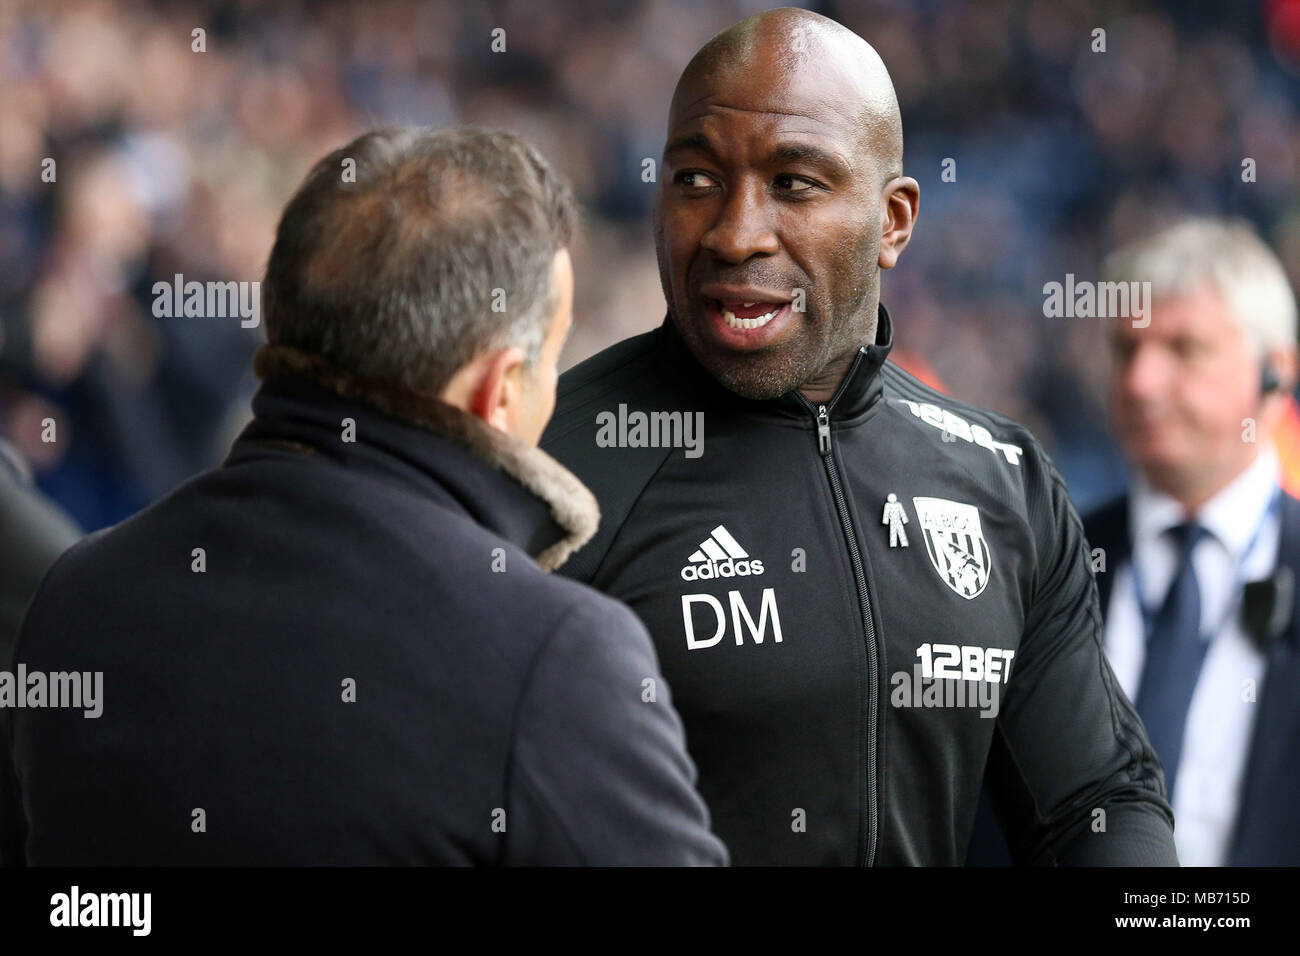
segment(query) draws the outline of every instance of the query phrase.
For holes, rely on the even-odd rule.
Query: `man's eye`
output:
[[[812,188],[814,184],[810,181],[801,177],[791,174],[782,174],[777,176],[774,182],[779,190],[790,192],[801,192],[806,191]]]
[[[699,172],[693,171],[684,171],[676,174],[673,180],[678,184],[690,189],[707,188],[717,184],[711,177]]]

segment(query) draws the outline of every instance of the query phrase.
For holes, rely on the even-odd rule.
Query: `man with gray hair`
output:
[[[1150,325],[1123,316],[1112,326],[1112,415],[1117,434],[1136,472],[1130,493],[1085,518],[1085,537],[1105,562],[1095,562],[1109,662],[1128,696],[1134,701],[1163,767],[1175,815],[1177,852],[1183,865],[1300,865],[1300,694],[1300,619],[1295,606],[1295,575],[1300,569],[1300,502],[1283,491],[1274,434],[1297,378],[1297,304],[1280,261],[1246,223],[1190,217],[1117,251],[1107,262],[1107,279],[1150,282]],[[991,862],[987,821],[972,847],[972,862]]]
[[[625,606],[550,573],[597,528],[596,502],[578,480],[535,446],[555,403],[556,361],[571,321],[573,277],[568,250],[575,217],[570,191],[535,150],[507,133],[394,129],[366,134],[317,163],[283,213],[263,284],[267,342],[254,361],[263,383],[253,402],[254,417],[220,467],[200,475],[142,513],[70,550],[47,576],[26,619],[15,659],[27,672],[86,671],[104,674],[103,716],[86,721],[78,710],[17,709],[0,754],[16,771],[0,802],[0,859],[31,864],[712,864],[727,862],[697,792],[681,729],[645,630]]]

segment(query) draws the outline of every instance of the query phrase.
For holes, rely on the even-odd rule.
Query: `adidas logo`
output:
[[[720,525],[713,529],[697,550],[689,556],[689,563],[681,571],[681,579],[689,581],[757,575],[764,572],[762,561],[751,558],[724,526]]]

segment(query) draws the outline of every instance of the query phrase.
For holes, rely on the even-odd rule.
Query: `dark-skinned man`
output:
[[[563,571],[626,601],[648,626],[678,706],[714,824],[738,864],[957,864],[963,860],[986,764],[989,788],[1016,858],[1025,863],[1177,865],[1160,769],[1133,709],[1114,680],[1099,642],[1099,614],[1079,521],[1056,470],[1022,425],[935,392],[888,362],[893,320],[879,303],[879,270],[892,268],[912,236],[920,187],[902,173],[902,125],[888,72],[874,50],[854,33],[816,14],[783,8],[745,20],[712,39],[687,66],[672,98],[656,211],[657,251],[669,315],[659,329],[617,344],[566,373],[544,446],[595,490],[604,514],[596,536]]]

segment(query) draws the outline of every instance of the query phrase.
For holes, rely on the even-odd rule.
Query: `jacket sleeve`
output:
[[[685,750],[683,728],[657,664],[650,638],[634,615],[621,605],[594,593],[570,612],[539,654],[515,718],[515,741],[508,783],[506,863],[529,865],[726,865],[726,848],[710,831],[708,811],[695,788],[695,769]]]
[[[1036,572],[1021,645],[996,725],[984,782],[1016,864],[1071,865],[1177,866],[1172,812],[1165,796],[1163,772],[1138,716],[1113,675],[1102,646],[1102,619],[1083,528],[1059,474],[1037,443],[1030,439],[1034,454],[1027,456],[1028,518],[1036,547]]]

